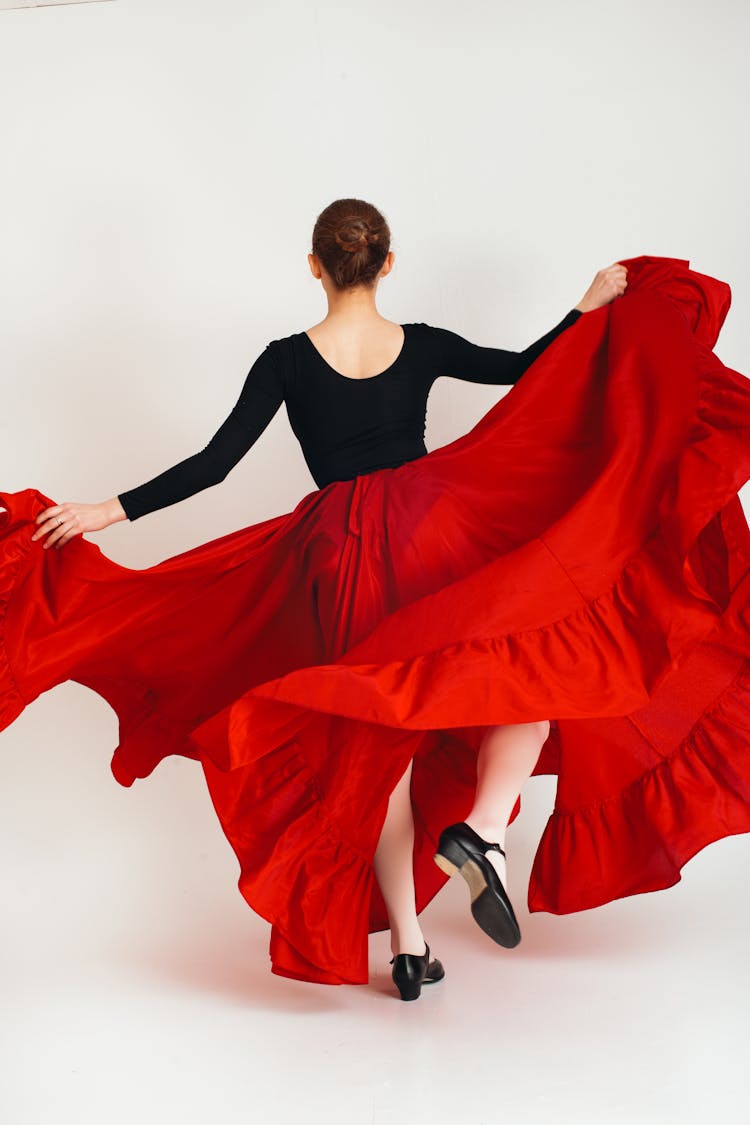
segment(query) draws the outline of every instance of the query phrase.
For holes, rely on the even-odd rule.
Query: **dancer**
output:
[[[736,490],[748,478],[749,452],[721,431],[746,432],[747,388],[709,352],[729,304],[726,288],[674,259],[632,259],[600,270],[577,305],[547,334],[520,353],[482,346],[427,323],[393,324],[376,310],[377,286],[394,265],[388,224],[376,207],[344,198],[318,215],[308,262],[328,297],[328,315],[315,327],[271,343],[253,364],[235,406],[205,448],[149,481],[100,504],[52,503],[32,493],[0,496],[9,512],[7,600],[21,606],[30,638],[42,631],[57,660],[31,663],[11,636],[4,726],[34,695],[67,677],[86,684],[108,699],[120,717],[121,739],[112,767],[123,784],[148,774],[167,753],[200,759],[220,821],[240,860],[242,894],[272,925],[272,971],[324,984],[366,981],[367,933],[390,926],[393,980],[405,1001],[445,974],[422,934],[418,914],[456,870],[468,882],[472,916],[500,946],[516,947],[521,933],[506,887],[505,836],[525,780],[534,772],[558,772],[558,796],[573,800],[589,785],[580,815],[655,782],[668,743],[677,763],[689,737],[707,737],[704,719],[731,698],[730,728],[746,707],[747,630],[741,615],[750,550]],[[138,572],[115,566],[80,536],[157,510],[222,481],[268,425],[283,401],[317,488],[290,512]],[[613,826],[590,827],[592,858],[581,841],[539,851],[534,872],[538,909],[570,910],[675,882],[675,867],[711,838],[750,827],[744,794],[731,816],[697,817],[687,847],[678,842],[671,870],[662,863],[658,834],[677,837],[666,807],[642,811],[642,867],[632,867],[615,837],[614,859],[602,851]],[[423,441],[429,388],[440,375],[487,384],[520,384],[464,437],[429,454]],[[689,421],[698,406],[714,441],[717,471],[693,486]],[[706,414],[710,376],[689,377],[698,343],[705,368],[721,372],[724,413]],[[32,595],[55,588],[55,640]],[[60,565],[30,554],[35,541],[61,551]],[[648,756],[635,738],[653,718],[659,716]],[[560,865],[577,851],[586,857],[566,885]],[[566,765],[564,732],[571,728],[581,749]],[[62,655],[66,629],[77,629],[75,660]],[[684,688],[698,679],[710,694],[688,703]],[[623,317],[599,319],[622,298]],[[611,749],[607,765],[596,759],[605,740]],[[641,290],[624,297],[633,272]],[[713,775],[703,780],[723,793],[723,780]]]

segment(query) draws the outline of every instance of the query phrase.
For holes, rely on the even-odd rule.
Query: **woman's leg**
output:
[[[425,942],[416,911],[413,863],[414,825],[410,791],[413,759],[391,793],[386,816],[374,857],[374,870],[388,913],[391,936],[392,954],[408,953],[420,956],[425,952]]]
[[[512,811],[524,783],[532,773],[549,733],[549,720],[500,725],[488,728],[480,746],[477,763],[477,782],[474,804],[465,821],[486,841],[496,842],[505,848],[505,831]],[[507,891],[505,859],[499,852],[489,851],[487,857],[496,869]]]

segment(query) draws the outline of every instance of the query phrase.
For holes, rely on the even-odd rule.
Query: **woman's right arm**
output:
[[[274,351],[268,344],[249,371],[238,399],[230,413],[204,448],[144,483],[99,504],[68,503],[51,507],[40,513],[36,521],[39,526],[32,539],[47,535],[44,547],[61,545],[76,534],[101,529],[124,519],[134,520],[153,511],[169,506],[223,480],[255,442],[275,415],[284,399],[284,384]]]

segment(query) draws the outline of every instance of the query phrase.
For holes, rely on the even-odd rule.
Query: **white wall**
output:
[[[244,0],[117,0],[113,3],[3,12],[0,18],[0,146],[4,164],[0,216],[3,390],[2,487],[38,486],[55,500],[96,501],[136,485],[204,445],[233,404],[247,369],[268,340],[310,326],[325,314],[324,293],[305,262],[315,215],[335,197],[352,194],[375,201],[391,223],[397,267],[380,288],[380,309],[392,319],[437,322],[482,343],[519,348],[539,336],[579,300],[597,268],[639,252],[679,256],[731,283],[735,300],[716,351],[731,365],[750,370],[750,270],[746,213],[748,165],[744,134],[748,87],[743,33],[748,23],[742,4],[630,3],[477,3],[422,2],[249,4]],[[282,408],[267,432],[222,485],[160,513],[110,528],[96,540],[119,562],[141,565],[287,509],[314,487]],[[432,392],[428,413],[429,448],[462,433],[499,392],[441,379]]]
[[[394,320],[438,323],[481,343],[517,348],[537,338],[578,301],[598,268],[639,253],[676,255],[732,285],[734,301],[716,350],[728,365],[750,373],[747,109],[750,17],[744,0],[524,0],[380,0],[379,4],[321,0],[117,0],[0,13],[0,356],[0,486],[8,492],[34,485],[56,500],[97,501],[136,485],[204,445],[234,403],[247,369],[268,340],[310,327],[325,314],[324,294],[305,263],[314,218],[333,198],[355,194],[380,205],[392,226],[397,265],[380,289],[380,310]],[[223,1095],[222,1122],[248,1120],[247,1059],[266,1059],[263,1035],[242,1051],[248,1008],[330,1014],[348,1000],[267,979],[264,925],[247,911],[234,887],[235,868],[193,764],[172,761],[127,793],[107,773],[116,724],[103,700],[70,683],[36,701],[1,739],[0,846],[3,857],[2,1034],[5,1074],[0,1113],[7,1121],[177,1120],[148,1099],[152,1088],[186,1121],[203,1120]],[[747,868],[747,840],[723,841],[694,860],[680,888],[568,919],[536,920],[551,944],[525,963],[530,984],[548,964],[543,993],[493,1017],[481,1041],[498,1045],[482,1062],[485,1086],[467,1082],[468,1120],[484,1120],[477,1100],[509,1046],[502,1029],[520,1018],[514,1069],[491,1088],[556,1107],[557,1121],[604,1122],[611,1090],[651,1105],[637,1046],[652,1025],[661,1045],[676,1037],[684,1066],[670,1058],[660,1090],[685,1122],[720,1109],[732,1075],[732,1046],[747,1040],[738,1003],[713,1022],[706,964],[706,1019],[679,1006],[696,995],[696,958],[729,930],[737,939],[715,967],[727,998],[743,965],[744,929],[730,930]],[[168,509],[92,536],[108,556],[141,567],[286,510],[314,487],[282,408],[257,444],[223,484]],[[467,430],[499,392],[441,379],[429,400],[427,439],[431,449]],[[424,1058],[409,1055],[412,1029],[388,1029],[368,1075],[369,1029],[389,1007],[375,1004],[354,1036],[358,1091],[389,1069],[388,1051],[422,1074]],[[293,1051],[309,1080],[339,1096],[344,1070],[331,1071],[341,1032],[311,1021]],[[537,778],[516,829],[512,882],[522,903],[526,873],[552,796],[548,784]],[[570,1038],[550,1016],[576,1012],[598,951],[615,949]],[[704,942],[693,928],[708,902],[733,904]],[[481,1010],[489,956],[462,985]],[[398,1088],[379,1086],[384,1121],[400,1122]],[[580,1082],[597,1076],[601,1089],[587,1111],[574,1105]],[[570,1066],[598,1045],[609,1050],[581,1079]],[[637,943],[653,992],[634,979]],[[440,1043],[425,1056],[459,1074]],[[315,1035],[329,1055],[319,1064],[306,1053]],[[186,1081],[191,1054],[203,1086],[198,1093]],[[635,995],[627,1039],[618,1013]],[[657,1001],[666,980],[673,988],[671,1009]],[[682,959],[669,977],[673,944],[682,941]],[[272,1095],[291,1105],[273,1070]],[[458,1038],[478,1043],[471,1021]],[[107,1109],[111,1081],[120,1109]],[[629,1120],[653,1121],[641,1107]],[[568,935],[558,966],[553,950]],[[349,1114],[347,1125],[376,1119]]]

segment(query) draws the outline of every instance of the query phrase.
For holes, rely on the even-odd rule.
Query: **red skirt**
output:
[[[368,979],[368,934],[388,925],[371,864],[392,788],[412,758],[417,908],[424,909],[446,880],[431,858],[441,828],[465,817],[472,803],[477,748],[488,725],[550,719],[552,727],[535,772],[557,774],[556,803],[536,851],[528,892],[529,910],[568,913],[675,884],[687,859],[713,840],[750,829],[750,535],[737,492],[750,477],[750,382],[712,354],[732,297],[727,284],[691,270],[686,260],[646,256],[630,259],[627,293],[566,329],[466,435],[410,463],[330,484],[305,496],[293,511],[239,530],[145,569],[123,568],[80,535],[56,552],[31,541],[36,514],[56,501],[30,488],[0,498],[0,729],[41,693],[70,678],[107,699],[120,721],[112,772],[123,786],[148,775],[166,755],[180,754],[201,762],[222,828],[240,860],[240,890],[253,910],[271,922],[271,971],[309,981],[363,983]]]

